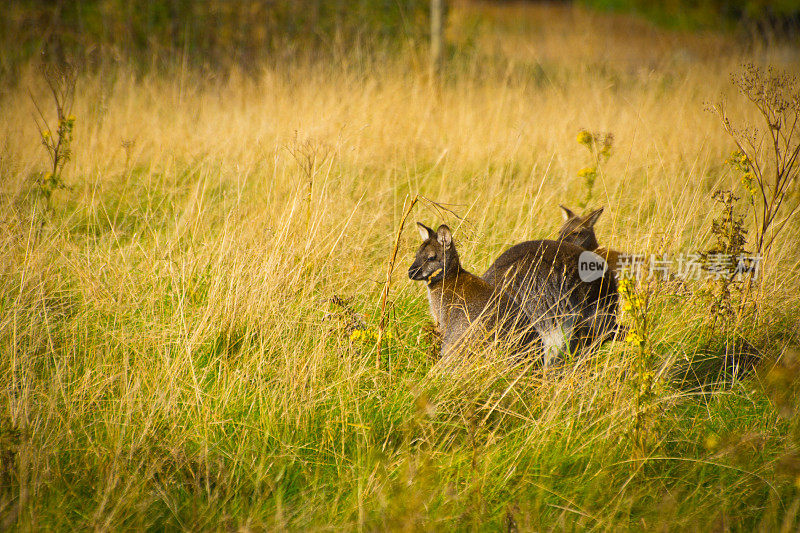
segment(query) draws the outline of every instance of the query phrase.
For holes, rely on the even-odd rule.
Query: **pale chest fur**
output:
[[[435,325],[438,329],[440,326],[440,319],[438,313],[438,301],[435,307],[434,302],[433,291],[428,286],[427,291],[427,295],[430,311],[435,323]]]
[[[435,288],[427,287],[427,294],[431,314],[438,328],[449,336],[458,334],[469,327],[470,317],[475,318],[480,316],[489,298],[486,294],[478,298],[466,296],[465,278],[469,275],[465,274],[452,281],[436,284]]]
[[[435,289],[427,288],[427,295],[431,314],[438,328],[443,329],[447,327],[451,317],[453,304],[453,290],[443,290],[441,283]]]

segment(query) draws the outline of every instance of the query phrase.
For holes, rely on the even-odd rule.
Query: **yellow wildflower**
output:
[[[751,195],[755,195],[758,190],[754,182],[755,176],[752,171],[748,171],[742,175],[741,180],[740,180],[742,184]]]
[[[749,162],[747,155],[740,151],[736,150],[731,153],[727,161],[727,162],[734,165],[741,166],[747,165]]]
[[[584,178],[592,176],[595,176],[597,172],[596,167],[585,167],[581,169],[577,172],[578,177]]]
[[[580,130],[577,136],[577,142],[582,145],[588,146],[592,143],[594,139],[593,135],[589,132],[585,130]]]
[[[625,339],[626,342],[632,345],[640,347],[644,345],[644,340],[638,333],[634,331],[630,331],[627,335]]]

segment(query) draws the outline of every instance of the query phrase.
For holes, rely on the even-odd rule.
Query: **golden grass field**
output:
[[[54,112],[39,71],[32,66],[0,90],[0,450],[0,527],[21,529],[452,530],[794,530],[800,526],[800,438],[791,357],[800,342],[798,219],[790,220],[764,264],[755,312],[717,329],[709,328],[705,283],[651,287],[649,352],[655,381],[644,400],[631,385],[638,350],[618,339],[553,376],[487,362],[455,375],[437,371],[426,326],[430,321],[424,287],[405,276],[419,242],[412,221],[452,226],[464,267],[479,275],[510,243],[555,236],[561,221],[559,202],[574,207],[586,192],[577,172],[589,162],[575,135],[582,129],[614,133],[614,153],[598,177],[590,207],[606,206],[597,228],[600,244],[638,253],[691,252],[708,249],[716,208],[713,191],[740,185],[725,161],[735,146],[706,105],[725,97],[736,120],[756,122],[754,110],[735,92],[729,77],[744,61],[798,72],[800,52],[787,46],[745,46],[724,34],[685,34],[654,28],[636,19],[548,5],[456,3],[450,12],[447,39],[453,50],[440,84],[429,80],[426,52],[409,44],[399,55],[377,57],[359,49],[332,58],[263,68],[257,75],[202,76],[188,69],[140,75],[118,62],[77,78],[73,154],[48,210],[30,180],[47,166],[28,90],[51,121]],[[697,391],[667,379],[675,366],[727,356],[709,349],[730,338],[744,339],[764,357],[753,374]],[[379,369],[374,342],[387,264],[406,203],[416,193],[445,205],[459,216],[418,203],[403,230],[389,294],[388,335]],[[638,412],[645,428],[631,437]]]

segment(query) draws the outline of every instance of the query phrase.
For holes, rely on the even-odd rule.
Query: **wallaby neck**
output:
[[[446,328],[447,318],[448,312],[446,311],[451,305],[456,294],[459,294],[458,285],[459,279],[465,277],[463,269],[459,268],[451,271],[441,278],[427,284],[427,294],[431,313],[438,327],[442,328]]]
[[[445,272],[444,275],[435,280],[427,282],[427,287],[429,291],[434,291],[441,290],[446,284],[449,285],[457,282],[459,277],[463,277],[462,275],[467,272],[460,266],[456,268],[452,268],[450,272]]]

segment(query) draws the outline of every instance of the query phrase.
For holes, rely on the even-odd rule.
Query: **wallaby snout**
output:
[[[440,275],[443,268],[426,261],[415,261],[409,268],[408,275],[411,280],[418,281],[426,281],[431,282]]]
[[[422,265],[415,261],[408,269],[408,277],[412,280],[417,281],[422,281],[425,277],[422,269]]]

